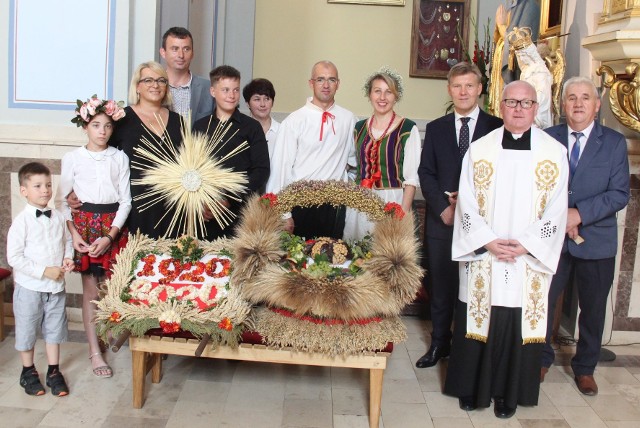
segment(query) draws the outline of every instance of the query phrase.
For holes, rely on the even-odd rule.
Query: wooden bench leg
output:
[[[159,383],[162,378],[162,354],[158,353],[153,353],[150,355],[151,373],[151,377],[152,383]]]
[[[370,387],[369,420],[369,424],[371,428],[378,428],[380,415],[384,369],[370,369]]]
[[[145,400],[144,393],[145,395],[145,379],[147,371],[146,370],[146,356],[144,351],[132,351],[132,378],[133,400],[133,408],[139,409],[142,408]]]

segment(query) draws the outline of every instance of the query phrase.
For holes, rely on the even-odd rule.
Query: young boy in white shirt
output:
[[[7,235],[7,259],[13,270],[14,281],[13,310],[15,318],[15,347],[20,353],[23,368],[20,378],[20,384],[28,395],[43,395],[45,391],[34,364],[34,348],[38,329],[40,328],[46,345],[47,360],[49,365],[45,382],[54,396],[65,396],[70,393],[64,378],[59,369],[59,345],[67,339],[67,321],[65,307],[66,296],[65,292],[64,273],[73,270],[73,251],[71,237],[64,218],[58,211],[48,209],[47,205],[52,196],[52,183],[50,170],[43,164],[34,161],[23,166],[18,173],[21,194],[26,198],[28,203],[24,210],[14,219]]]

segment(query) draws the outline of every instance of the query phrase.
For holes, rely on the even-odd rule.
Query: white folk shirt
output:
[[[274,149],[276,137],[280,127],[280,122],[276,121],[272,116],[271,118],[271,124],[269,130],[266,132],[265,137],[267,141],[269,154],[270,160],[273,156]]]
[[[273,155],[271,161],[271,172],[266,188],[268,192],[277,193],[289,184],[299,180],[347,180],[347,164],[355,166],[356,162],[353,130],[355,126],[356,119],[352,112],[334,104],[326,111],[335,117],[323,123],[323,116],[324,110],[313,104],[310,97],[304,106],[290,114],[281,124],[275,141]]]
[[[18,214],[10,226],[7,238],[7,259],[9,264],[13,269],[14,281],[21,286],[30,290],[40,292],[58,293],[64,291],[64,280],[57,281],[43,277],[46,268],[52,266],[61,267],[64,258],[72,258],[73,252],[71,237],[64,218],[61,213],[55,210],[51,210],[51,218],[44,216],[36,217],[36,207],[28,204],[23,211]]]
[[[131,209],[130,177],[129,160],[124,152],[113,147],[109,147],[101,152],[88,151],[85,147],[80,147],[63,155],[61,163],[61,174],[58,192],[56,198],[56,206],[67,220],[71,220],[71,212],[65,198],[71,191],[75,192],[80,201],[95,204],[103,204],[120,203],[112,225],[121,230]]]
[[[522,307],[525,317],[525,304],[530,298],[526,288],[532,272],[537,273],[542,282],[540,292],[544,294],[543,316],[546,316],[546,298],[551,277],[555,272],[564,240],[568,202],[567,198],[568,166],[565,148],[543,131],[533,127],[531,131],[531,150],[503,150],[502,145],[504,126],[473,143],[464,158],[454,222],[452,259],[460,262],[460,277],[459,300],[468,303],[470,290],[477,294],[473,275],[484,276],[482,283],[489,282],[489,295],[483,297],[483,304],[515,308]],[[497,238],[518,240],[528,253],[516,258],[516,263],[500,261],[488,251],[478,254],[474,252]],[[545,195],[539,183],[548,183],[547,178],[552,175],[544,173],[553,170],[557,185]],[[472,263],[477,261],[488,262],[486,274],[479,274],[469,271],[477,266]],[[538,323],[536,338],[544,340],[546,323]],[[523,338],[527,338],[527,323],[523,323]],[[474,302],[468,308],[477,307]],[[467,331],[472,330],[467,322]],[[479,200],[485,205],[480,207]]]

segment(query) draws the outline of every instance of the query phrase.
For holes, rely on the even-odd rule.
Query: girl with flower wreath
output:
[[[104,361],[93,321],[97,307],[93,301],[98,300],[98,285],[109,272],[119,250],[126,245],[127,233],[123,227],[131,209],[130,177],[129,160],[125,153],[108,145],[116,121],[124,117],[125,113],[121,106],[113,100],[101,100],[95,95],[83,103],[79,99],[76,115],[71,121],[87,133],[88,143],[64,155],[61,164],[61,176],[55,204],[65,217],[73,238],[75,271],[82,274],[83,294],[82,316],[89,345],[89,357],[94,375],[104,378],[112,377],[113,369]],[[78,210],[71,210],[65,198],[73,191],[83,203]]]
[[[396,71],[384,67],[367,78],[363,89],[373,108],[373,113],[371,117],[356,123],[354,133],[356,149],[357,165],[355,181],[362,187],[371,189],[387,203],[398,203],[404,212],[410,212],[419,180],[417,172],[420,160],[421,143],[418,128],[414,122],[399,115],[394,111],[395,104],[401,99],[403,93],[402,78]],[[348,207],[344,232],[344,240],[359,240],[373,231],[373,225],[364,214]]]

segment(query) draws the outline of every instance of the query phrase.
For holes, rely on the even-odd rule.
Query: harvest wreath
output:
[[[106,341],[108,332],[115,337],[130,333],[135,336],[143,336],[149,329],[161,328],[163,335],[187,331],[199,339],[206,335],[215,344],[237,345],[242,326],[250,310],[250,305],[243,300],[230,282],[231,258],[225,248],[229,248],[229,241],[199,242],[190,237],[183,237],[176,240],[154,239],[138,234],[130,239],[126,248],[120,252],[112,274],[103,287],[103,297],[97,304],[96,320],[98,333]]]
[[[418,263],[418,243],[414,234],[413,217],[404,213],[398,204],[386,204],[371,191],[349,183],[333,181],[301,181],[288,186],[277,195],[271,194],[253,198],[247,205],[231,246],[234,255],[232,281],[239,287],[242,298],[254,304],[264,303],[267,307],[253,313],[256,330],[268,345],[329,354],[349,354],[382,349],[390,342],[403,341],[406,336],[405,328],[399,317],[402,308],[413,299],[421,284],[422,270]],[[340,255],[347,252],[357,253],[348,266],[340,265],[341,260],[335,260],[330,269],[309,269],[308,264],[328,261],[328,256],[319,259],[307,253],[307,266],[300,263],[301,258],[295,249],[302,240],[285,234],[282,214],[289,212],[295,206],[308,207],[322,204],[345,205],[365,213],[375,224],[370,241],[347,244],[323,237],[306,244],[312,248],[319,242],[329,243]],[[350,268],[356,262],[357,269]]]

